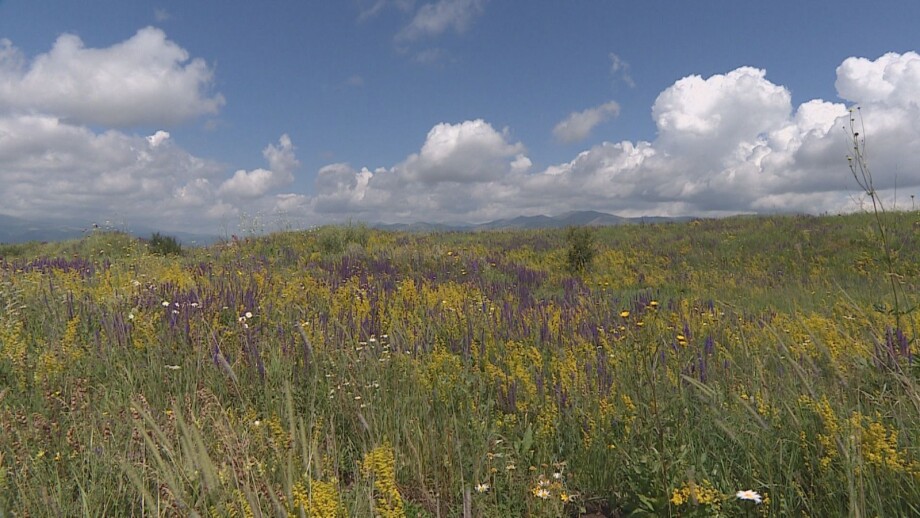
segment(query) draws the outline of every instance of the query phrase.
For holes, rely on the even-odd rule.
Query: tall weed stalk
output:
[[[872,203],[872,212],[876,229],[883,253],[886,277],[890,286],[893,308],[889,313],[893,314],[895,322],[895,332],[901,332],[905,329],[902,325],[903,317],[913,311],[914,308],[902,309],[906,296],[901,285],[902,277],[897,268],[898,254],[892,243],[891,229],[885,224],[884,219],[886,209],[883,201],[875,187],[873,176],[869,164],[865,126],[860,107],[850,108],[850,114],[848,126],[844,128],[849,140],[850,152],[847,156],[849,168],[856,182]]]

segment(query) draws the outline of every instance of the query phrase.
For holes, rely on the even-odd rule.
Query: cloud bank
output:
[[[784,211],[841,212],[859,209],[860,195],[846,165],[847,141],[842,129],[850,117],[847,104],[816,99],[793,107],[789,90],[768,80],[763,69],[744,67],[706,78],[694,75],[682,78],[660,93],[651,109],[658,133],[654,141],[603,142],[580,153],[570,161],[535,170],[523,145],[481,120],[435,125],[419,151],[393,167],[357,170],[346,164],[332,164],[319,171],[316,197],[305,201],[315,216],[339,214],[360,215],[369,220],[400,221],[479,221],[522,214],[557,213],[575,209],[599,209],[625,215],[714,215]],[[920,158],[912,151],[920,147],[920,54],[887,54],[875,60],[849,57],[837,69],[836,87],[841,100],[861,106],[870,139],[877,189],[890,194],[896,185],[902,193],[920,188]],[[570,115],[553,129],[558,139],[572,141],[585,137],[597,124],[617,113],[613,102]]]
[[[428,221],[480,221],[509,216],[594,209],[625,215],[716,215],[781,211],[834,212],[859,209],[860,193],[846,166],[847,140],[841,128],[849,122],[851,104],[862,106],[877,189],[889,196],[896,186],[903,199],[920,188],[920,54],[891,52],[875,59],[852,57],[836,67],[837,101],[814,99],[794,107],[788,87],[771,82],[765,70],[746,66],[708,77],[693,75],[679,79],[661,92],[650,109],[658,133],[652,141],[601,142],[560,163],[535,165],[510,128],[496,128],[485,119],[436,123],[415,149],[396,164],[356,166],[344,162],[327,165],[316,171],[313,193],[292,190],[299,163],[292,138],[285,134],[262,150],[264,166],[238,170],[186,151],[167,129],[219,112],[225,100],[213,90],[213,71],[204,60],[192,57],[157,28],[144,28],[128,40],[103,48],[87,48],[76,35],[61,35],[48,52],[29,58],[7,39],[0,44],[0,213],[35,219],[59,218],[81,223],[109,219],[171,230],[216,231],[243,214],[278,214],[310,224],[356,219],[387,222]],[[569,115],[553,129],[560,140],[577,141],[617,114],[618,104],[611,102]],[[461,23],[432,24],[438,30],[459,30]],[[146,135],[131,132],[137,127],[162,127]]]
[[[190,154],[174,142],[169,132],[161,129],[146,137],[125,131],[135,126],[171,126],[220,111],[225,99],[218,93],[211,93],[213,72],[203,59],[194,58],[157,28],[146,27],[125,41],[103,48],[87,48],[76,35],[63,34],[48,52],[29,59],[9,40],[0,40],[0,185],[0,213],[34,219],[59,219],[85,225],[93,221],[106,220],[170,229],[215,231],[219,224],[241,213],[273,208],[280,199],[275,193],[292,182],[297,162],[291,140],[284,134],[277,145],[269,145],[263,152],[268,168],[237,172],[227,179],[224,164]]]

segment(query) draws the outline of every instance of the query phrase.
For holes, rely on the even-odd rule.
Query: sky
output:
[[[920,1],[741,1],[487,0],[278,0],[271,2],[227,0],[166,1],[94,0],[89,2],[0,0],[0,214],[30,219],[208,233],[258,227],[267,230],[349,222],[483,222],[505,217],[596,210],[624,216],[718,216],[754,213],[839,213],[865,209],[866,199],[847,166],[849,109],[858,105],[875,185],[891,207],[910,208],[920,183]]]

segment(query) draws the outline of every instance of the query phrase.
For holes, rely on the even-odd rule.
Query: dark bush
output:
[[[356,224],[350,223],[345,226],[330,226],[319,229],[317,239],[320,250],[323,254],[330,255],[340,255],[346,252],[350,248],[349,245],[360,245],[362,248],[366,246],[371,232],[369,228],[361,223]]]
[[[569,271],[573,273],[581,273],[589,269],[595,257],[596,253],[595,243],[596,239],[595,234],[593,229],[589,227],[572,227],[568,229],[566,239],[568,246],[566,260],[566,264]]]
[[[171,255],[181,255],[182,251],[181,245],[175,237],[171,236],[164,236],[157,232],[157,233],[152,234],[149,244],[149,249],[151,253],[164,256]]]

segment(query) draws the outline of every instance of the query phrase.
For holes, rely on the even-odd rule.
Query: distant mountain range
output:
[[[85,233],[82,229],[62,224],[30,221],[0,214],[0,243],[16,243],[32,241],[56,241],[82,237]]]
[[[442,224],[421,222],[408,224],[374,224],[368,225],[373,228],[398,231],[477,231],[511,229],[530,229],[563,228],[573,226],[611,226],[642,223],[655,223],[689,221],[693,217],[658,217],[654,216],[634,217],[627,218],[596,211],[573,211],[555,216],[538,215],[534,216],[520,216],[508,219],[501,219],[479,224]]]
[[[638,217],[626,218],[606,213],[594,211],[575,211],[555,216],[538,215],[496,220],[480,224],[455,223],[447,224],[422,222],[391,224],[368,224],[369,227],[384,230],[418,232],[457,231],[477,231],[511,229],[529,229],[562,228],[573,226],[611,226],[627,224],[689,221],[690,217],[671,218],[667,217]],[[95,230],[91,225],[87,228],[77,227],[67,223],[31,221],[0,214],[0,243],[19,243],[31,241],[46,242],[80,238]],[[219,241],[220,236],[179,232],[161,232],[167,235],[173,236],[185,245],[205,245]],[[133,228],[127,231],[133,235],[146,238],[157,230],[146,228]]]
[[[0,243],[22,243],[31,241],[48,242],[82,238],[98,229],[92,223],[86,227],[80,227],[64,222],[27,220],[6,215],[0,214]],[[165,234],[175,237],[185,245],[203,245],[213,243],[219,240],[219,236],[213,235],[178,232],[162,232]],[[143,227],[139,227],[125,230],[130,234],[138,237],[149,238],[155,230]]]

